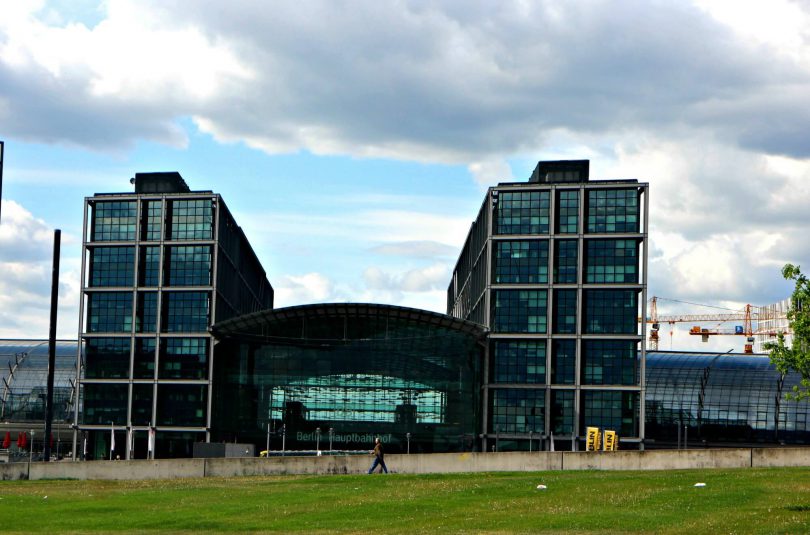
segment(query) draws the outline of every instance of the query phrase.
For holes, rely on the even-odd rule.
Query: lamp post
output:
[[[533,433],[531,430],[530,430],[528,434],[529,436],[529,452],[532,452]]]
[[[328,433],[329,431],[329,449],[331,453],[333,450],[333,441],[334,429],[331,427],[330,426]]]
[[[267,429],[266,446],[267,455],[269,458],[270,442],[270,422],[268,421],[267,425]]]
[[[410,454],[410,445],[411,433],[409,432],[406,433],[407,445],[407,454]]]
[[[33,428],[30,432],[31,436],[31,443],[29,447],[29,465],[32,461],[33,450],[34,444],[34,432]]]
[[[286,424],[282,424],[282,456],[286,456]]]
[[[319,445],[321,431],[320,427],[317,427],[315,431],[316,437],[316,455],[318,455],[320,450]]]

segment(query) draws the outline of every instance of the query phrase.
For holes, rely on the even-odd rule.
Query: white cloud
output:
[[[340,300],[339,296],[332,281],[327,277],[318,273],[308,273],[300,276],[289,275],[273,282],[274,290],[274,304],[275,308],[323,302],[332,302]]]
[[[53,230],[42,220],[14,201],[5,200],[2,207],[2,223],[0,227],[0,338],[47,338],[49,329],[51,280],[52,274]],[[75,338],[78,326],[79,259],[68,256],[63,247],[60,262],[60,278],[57,329],[59,338]],[[63,235],[62,244],[68,244],[76,241],[71,235]]]
[[[484,162],[476,162],[469,164],[468,169],[473,176],[476,182],[484,188],[497,185],[500,182],[509,182],[514,180],[511,168],[505,161],[486,161]]]

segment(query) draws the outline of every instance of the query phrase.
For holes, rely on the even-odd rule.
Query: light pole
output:
[[[333,450],[333,443],[334,429],[330,426],[328,433],[329,431],[329,451],[332,452]]]
[[[267,455],[269,458],[270,442],[270,422],[268,421],[267,425],[267,429],[266,446]]]
[[[282,424],[282,456],[286,456],[286,424]]]
[[[532,452],[533,433],[531,430],[530,430],[528,434],[529,436],[529,452]]]
[[[30,432],[31,436],[31,443],[29,449],[29,465],[32,461],[33,450],[34,444],[34,432],[33,428]]]
[[[407,445],[407,454],[410,454],[410,445],[411,433],[409,432],[406,433]]]
[[[320,439],[321,431],[320,427],[317,427],[315,431],[316,435],[316,455],[319,455],[320,453],[319,443]]]

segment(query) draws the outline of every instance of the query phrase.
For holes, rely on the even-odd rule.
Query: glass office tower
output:
[[[489,189],[456,265],[448,292],[447,310],[450,315],[478,323],[490,329],[481,399],[484,427],[481,438],[485,449],[527,450],[539,444],[548,449],[553,434],[556,450],[578,448],[588,425],[617,431],[625,448],[644,443],[644,368],[643,325],[637,320],[645,314],[648,185],[634,180],[589,181],[589,161],[539,162],[528,183],[502,183]]]
[[[116,455],[122,458],[170,457],[191,457],[193,442],[210,440],[212,375],[215,342],[208,329],[216,321],[272,307],[274,292],[253,250],[219,195],[208,191],[191,191],[178,173],[139,173],[134,177],[135,193],[98,194],[85,200],[80,338],[85,350],[76,357],[80,400],[76,407],[77,430],[74,451],[89,458],[108,458],[113,435]],[[149,453],[149,432],[154,432],[154,449]]]

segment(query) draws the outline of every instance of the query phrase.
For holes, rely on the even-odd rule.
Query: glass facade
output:
[[[493,332],[488,349],[489,372],[482,387],[486,398],[483,446],[488,452],[494,447],[504,451],[549,447],[550,433],[554,433],[556,448],[582,448],[585,427],[594,425],[618,431],[625,449],[642,445],[644,428],[638,424],[638,412],[645,410],[640,373],[644,352],[636,318],[644,315],[646,272],[643,266],[647,232],[647,185],[634,180],[590,181],[588,161],[539,162],[528,183],[502,183],[491,188],[460,254],[447,294],[448,314],[482,323]],[[530,421],[529,408],[543,417],[542,427]],[[527,434],[542,431],[534,444]]]
[[[193,200],[174,200],[170,202],[170,222],[168,239],[175,240],[210,240],[213,236],[213,202],[209,199],[197,199]]]
[[[321,429],[320,448],[326,450],[331,429],[334,450],[367,450],[375,435],[381,437],[388,452],[406,452],[409,432],[411,452],[470,451],[476,446],[480,415],[478,406],[484,333],[478,326],[429,312],[382,305],[335,304],[294,307],[219,323],[213,328],[220,340],[215,350],[214,440],[232,441],[234,436],[264,445],[268,423],[271,429],[271,449],[279,450],[284,439],[287,449],[315,449],[317,429]]]
[[[121,435],[115,453],[123,458],[147,458],[146,444],[149,428],[159,428],[155,456],[190,455],[192,440],[209,440],[211,420],[208,408],[211,387],[210,366],[214,351],[209,329],[213,322],[212,311],[219,302],[218,317],[224,318],[272,307],[272,289],[258,260],[219,196],[208,192],[190,192],[177,174],[170,187],[166,187],[167,173],[139,174],[135,176],[136,194],[101,194],[86,200],[87,219],[85,257],[87,263],[83,283],[82,337],[85,349],[79,381],[81,401],[75,412],[81,438],[87,441],[89,458],[108,458],[111,421]],[[125,447],[127,430],[132,432],[135,448],[132,452]],[[223,259],[219,266],[219,281],[215,281],[213,276],[218,257]],[[160,183],[160,187],[139,187],[144,180],[151,184]]]
[[[491,427],[488,432],[513,434],[544,433],[545,427],[545,389],[499,389],[491,390],[492,395],[490,412],[491,416]]]
[[[208,338],[165,338],[161,340],[160,365],[160,372],[159,377],[163,379],[206,379],[208,374],[208,350],[209,342]]]
[[[159,285],[160,279],[160,248],[155,246],[141,247],[139,274],[139,285],[147,287],[155,287]]]
[[[639,342],[631,340],[583,340],[582,383],[590,385],[634,385],[638,383],[637,347]]]
[[[137,204],[133,201],[110,201],[96,204],[92,212],[91,235],[92,241],[102,242],[107,241],[131,241],[135,239],[136,231]]]
[[[495,293],[493,321],[493,332],[530,333],[545,333],[547,329],[547,290],[497,290]]]
[[[575,401],[575,390],[552,390],[551,395],[551,431],[559,436],[572,434],[574,429]]]
[[[588,190],[587,217],[587,233],[639,233],[640,213],[639,192],[636,188],[630,189],[600,189]]]
[[[638,313],[638,290],[584,290],[584,297],[585,310],[584,315],[584,331],[589,334],[636,334],[638,329],[637,323]]]
[[[639,261],[638,257],[639,241],[634,240],[586,240],[586,283],[637,283],[639,275]]]
[[[559,234],[575,234],[578,232],[579,212],[579,190],[562,190],[558,192],[557,209],[557,219],[556,232]]]
[[[90,249],[90,267],[89,286],[96,287],[109,287],[132,286],[133,282],[135,262],[134,263],[135,251],[134,247],[127,246],[125,247],[100,247]]]
[[[212,246],[173,246],[168,248],[169,254],[167,265],[166,284],[172,286],[207,286],[211,285],[212,261]]]
[[[132,331],[132,292],[104,292],[102,293],[92,293],[88,295],[87,304],[87,331],[91,333],[127,333]]]
[[[578,240],[556,240],[555,245],[554,274],[554,283],[568,283],[573,284],[577,283],[578,263]]]
[[[532,191],[530,192],[504,192],[500,194],[497,207],[497,214],[495,220],[496,234],[549,234],[550,208],[550,195],[548,191]]]
[[[638,422],[639,405],[638,400],[638,392],[624,391],[582,390],[581,395],[581,426],[583,430],[588,426],[614,430],[621,437],[633,437],[639,435]]]
[[[575,334],[577,329],[577,290],[559,290],[554,290],[554,333],[563,334]]]
[[[787,401],[784,396],[801,381],[797,374],[781,375],[770,363],[767,356],[707,353],[649,352],[647,361],[646,422],[649,437],[656,439],[656,447],[676,447],[680,431],[691,447],[709,444],[810,443],[810,406],[805,402]]]
[[[92,379],[128,378],[129,374],[130,348],[131,338],[88,338],[85,343],[85,378]]]
[[[95,424],[109,426],[110,424],[121,425],[127,425],[128,387],[127,383],[114,384],[92,383],[85,383],[82,389],[83,397],[82,401],[83,405],[81,424]]]
[[[189,332],[203,332],[207,331],[209,319],[209,292],[164,292],[163,297],[162,332],[168,333]]]
[[[545,384],[546,370],[546,340],[509,340],[507,341],[494,341],[491,345],[491,353],[493,357],[494,367],[493,382],[504,383],[522,383]]]
[[[557,339],[553,341],[552,366],[552,384],[574,384],[576,377],[576,340],[572,339]]]
[[[542,284],[548,282],[548,240],[529,240],[525,241],[495,241],[494,282],[501,284]]]

